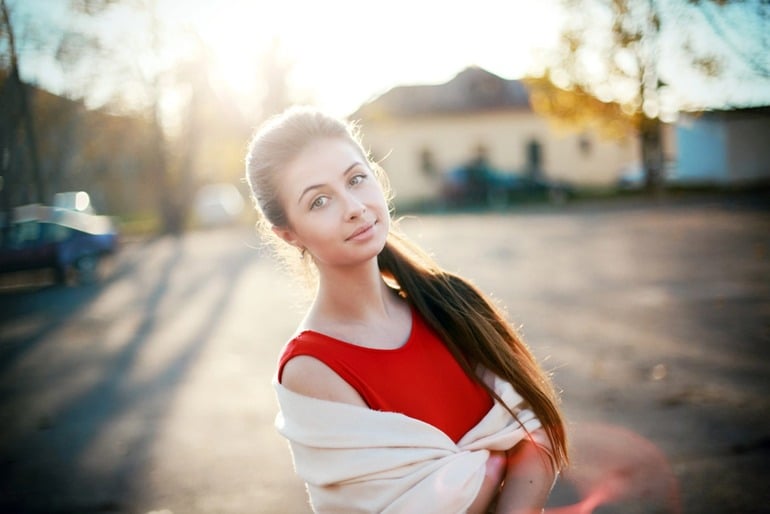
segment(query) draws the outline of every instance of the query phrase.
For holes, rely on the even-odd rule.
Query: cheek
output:
[[[332,241],[338,239],[341,228],[340,220],[342,216],[341,213],[332,208],[328,208],[321,211],[315,212],[311,215],[305,218],[305,222],[301,228],[303,239],[310,244],[323,244],[328,241]]]
[[[377,181],[373,181],[371,187],[367,188],[366,192],[366,196],[369,203],[376,204],[382,206],[386,206],[387,204],[384,193],[381,187]]]

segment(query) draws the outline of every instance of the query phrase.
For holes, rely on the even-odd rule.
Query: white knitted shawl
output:
[[[321,400],[294,393],[273,380],[280,408],[275,423],[278,430],[289,442],[296,472],[306,483],[313,511],[321,513],[464,513],[476,496],[484,477],[489,450],[508,450],[531,434],[538,444],[546,441],[539,421],[510,384],[487,372],[485,379],[509,406],[513,406],[521,425],[497,402],[481,421],[455,443],[442,431],[424,422],[396,413],[377,411],[352,405]]]

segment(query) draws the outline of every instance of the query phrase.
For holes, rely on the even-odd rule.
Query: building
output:
[[[720,110],[682,114],[677,124],[676,133],[678,160],[676,169],[677,179],[683,183],[692,183],[723,186],[745,186],[770,182],[770,110],[770,106],[729,110]]]
[[[504,79],[478,67],[471,67],[464,70],[444,84],[395,87],[357,110],[349,117],[360,122],[367,146],[388,172],[399,205],[412,205],[434,201],[440,196],[442,182],[452,170],[476,159],[484,158],[491,167],[503,174],[536,176],[580,186],[608,186],[614,184],[621,169],[638,158],[638,144],[634,133],[623,139],[608,140],[591,131],[578,132],[559,131],[545,118],[532,109],[527,88],[521,81]]]

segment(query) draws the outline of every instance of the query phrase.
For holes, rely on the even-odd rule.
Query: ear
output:
[[[298,248],[303,248],[303,246],[300,242],[296,235],[290,228],[273,226],[271,229],[276,235],[287,243]]]

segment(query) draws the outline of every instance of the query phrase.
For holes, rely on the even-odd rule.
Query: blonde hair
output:
[[[469,376],[483,387],[502,404],[502,400],[475,372],[480,365],[512,384],[537,415],[550,440],[553,452],[550,457],[555,469],[563,468],[568,461],[565,425],[558,404],[558,397],[548,377],[538,364],[533,355],[497,306],[475,286],[465,279],[444,270],[425,253],[392,227],[385,246],[378,258],[378,265],[384,277],[394,282],[408,301],[441,337],[447,347]],[[273,235],[270,226],[287,227],[288,219],[279,199],[275,177],[309,144],[321,138],[343,138],[352,143],[375,171],[388,197],[390,192],[385,173],[369,157],[362,144],[358,127],[354,124],[345,123],[311,108],[295,107],[267,121],[251,140],[246,161],[246,178],[251,189],[263,232]],[[505,407],[516,417],[509,405]]]

